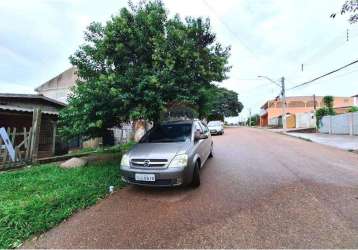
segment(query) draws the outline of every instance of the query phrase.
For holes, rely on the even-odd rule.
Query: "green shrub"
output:
[[[358,112],[358,106],[353,106],[347,111],[350,112]]]

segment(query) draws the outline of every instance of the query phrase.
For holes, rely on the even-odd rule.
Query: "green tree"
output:
[[[161,113],[167,109],[167,104],[173,102],[182,102],[195,106],[198,111],[207,101],[203,96],[203,92],[213,86],[212,82],[219,82],[227,78],[226,74],[230,69],[228,62],[230,47],[225,48],[217,42],[215,35],[211,30],[209,19],[187,17],[183,22],[177,15],[170,19],[161,1],[151,1],[147,3],[141,2],[137,7],[130,3],[130,9],[122,8],[118,15],[112,17],[105,25],[95,22],[88,27],[85,33],[85,42],[70,58],[71,63],[77,67],[79,80],[70,97],[68,107],[60,113],[60,134],[70,137],[79,134],[90,137],[96,137],[104,133],[107,128],[132,119],[146,119],[156,122],[160,120]]]
[[[325,106],[325,107],[329,108],[333,108],[334,98],[333,96],[324,96],[323,98],[323,102]]]
[[[247,125],[253,126],[258,126],[260,123],[260,115],[258,114],[254,114],[256,115],[251,116],[251,120],[249,116],[249,119],[248,117],[246,124],[247,122]],[[251,125],[250,125],[250,121],[251,121]]]
[[[353,106],[347,111],[350,112],[358,112],[358,106]]]
[[[324,107],[321,108],[317,110],[316,111],[315,116],[316,114],[316,124],[318,128],[320,125],[321,120],[323,117],[324,116],[331,115],[335,115],[336,113],[333,108],[334,98],[333,96],[324,96],[323,99]]]
[[[216,113],[213,113],[209,114],[207,118],[208,122],[211,121],[220,121],[224,122],[224,116],[222,114]]]
[[[201,110],[201,117],[213,116],[217,115],[222,116],[236,116],[242,111],[243,107],[242,103],[238,99],[238,94],[235,92],[222,87],[212,86],[211,88],[207,89],[203,92],[203,96],[204,100],[201,102],[204,104]]]
[[[352,24],[358,22],[358,0],[346,0],[342,6],[340,12],[341,15],[349,14],[350,15],[348,19],[348,21]],[[335,18],[337,14],[338,13],[332,13],[330,17]]]

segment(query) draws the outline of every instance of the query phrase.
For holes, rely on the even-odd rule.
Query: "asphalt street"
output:
[[[30,248],[358,248],[358,154],[353,153],[263,130],[247,128],[231,128],[226,130],[224,136],[214,136],[215,156],[207,161],[201,172],[201,185],[198,189],[186,188],[148,188],[129,186],[116,192],[96,205],[78,213],[37,239],[27,241],[23,247]]]

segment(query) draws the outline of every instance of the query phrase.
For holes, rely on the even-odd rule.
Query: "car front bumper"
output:
[[[210,129],[210,133],[213,134],[219,134],[223,133],[223,130],[212,129],[211,131]]]
[[[125,167],[121,167],[120,171],[122,176],[122,180],[128,183],[137,185],[148,186],[159,186],[164,187],[179,186],[185,184],[187,179],[187,168],[177,168],[155,169],[144,169]],[[155,181],[141,181],[135,180],[135,173],[142,174],[155,174]]]

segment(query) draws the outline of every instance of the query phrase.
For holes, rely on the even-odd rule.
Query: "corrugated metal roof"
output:
[[[64,107],[66,104],[51,98],[49,98],[43,95],[39,94],[23,94],[5,93],[0,93],[0,97],[3,98],[17,98],[34,99],[41,99]]]
[[[20,107],[7,105],[0,105],[0,110],[14,111],[21,112],[31,112],[32,114],[33,110],[34,109]],[[52,115],[57,115],[57,117],[59,113],[54,111],[51,111],[41,110],[42,113]]]

